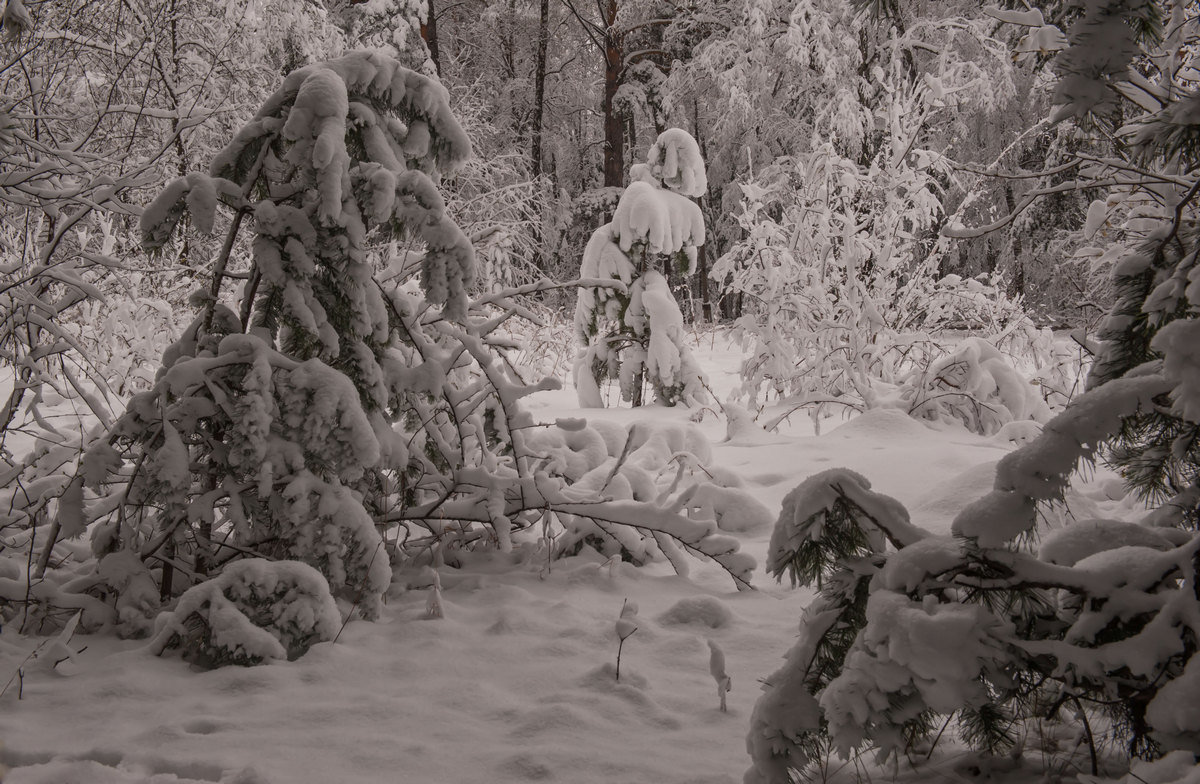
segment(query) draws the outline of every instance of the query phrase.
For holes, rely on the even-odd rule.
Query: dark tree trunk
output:
[[[427,18],[425,22],[421,24],[420,33],[429,51],[430,58],[436,70],[440,75],[440,68],[434,0],[428,0]]]
[[[535,87],[531,154],[532,160],[532,173],[536,179],[542,172],[543,121],[547,57],[549,17],[549,0],[540,0],[538,37],[535,73]]]
[[[624,183],[624,118],[619,114],[615,105],[615,99],[623,72],[623,37],[617,29],[617,0],[607,0],[605,19],[605,75],[602,111],[604,122],[604,187],[621,187]]]
[[[173,596],[173,581],[175,568],[172,561],[176,553],[175,543],[173,538],[168,538],[164,548],[164,557],[162,561],[162,566],[160,586],[160,601],[164,603],[168,602]]]
[[[1020,231],[1010,231],[1014,271],[1014,278],[1013,283],[1016,295],[1025,296],[1025,284],[1024,263],[1022,257],[1023,249]],[[1011,215],[1016,209],[1015,197],[1010,182],[1005,185],[1005,198],[1008,211]]]
[[[709,323],[713,323],[713,310],[710,296],[710,292],[707,257],[707,248],[713,240],[713,234],[710,229],[706,234],[706,243],[697,249],[698,294],[701,304],[703,319]],[[708,161],[706,141],[700,130],[698,111],[698,101],[693,96],[693,133],[699,146],[702,159]],[[705,197],[701,197],[698,202],[702,212],[706,218],[705,222],[708,227],[713,225],[705,209]]]

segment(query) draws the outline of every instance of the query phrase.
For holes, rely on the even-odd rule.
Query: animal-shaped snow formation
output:
[[[662,187],[686,196],[698,198],[704,196],[707,190],[706,170],[697,141],[683,129],[672,128],[662,132],[647,154],[647,167],[654,178]]]

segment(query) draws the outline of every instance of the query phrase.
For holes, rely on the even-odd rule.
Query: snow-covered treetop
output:
[[[635,242],[645,242],[651,254],[674,254],[686,247],[697,247],[705,242],[705,229],[702,214],[698,206],[691,200],[643,181],[636,181],[631,183],[620,199],[612,221],[613,232],[621,249],[627,252]]]
[[[288,74],[280,88],[267,99],[255,117],[213,161],[211,175],[236,180],[235,172],[246,169],[258,153],[256,140],[274,135],[284,120],[283,135],[294,141],[319,128],[332,127],[334,117],[348,117],[363,133],[364,157],[396,171],[414,167],[428,174],[448,173],[457,169],[471,154],[470,140],[450,111],[448,92],[438,81],[404,67],[401,63],[376,51],[357,51],[335,60],[310,65]],[[335,153],[336,144],[331,138],[313,150],[313,163],[321,168],[324,157]],[[378,123],[380,113],[397,115]]]
[[[448,93],[437,80],[407,69],[399,62],[379,52],[359,51],[330,62],[311,64],[290,74],[256,114],[214,158],[208,177],[193,173],[169,185],[143,214],[141,226],[146,247],[153,250],[167,242],[186,207],[201,230],[210,229],[217,198],[237,210],[254,210],[256,226],[255,261],[267,285],[258,298],[274,309],[281,300],[286,311],[281,321],[289,336],[301,333],[303,342],[320,345],[326,357],[349,356],[341,344],[367,335],[377,342],[386,340],[386,310],[371,284],[366,255],[368,233],[376,228],[393,237],[419,236],[427,248],[421,263],[422,285],[429,301],[442,306],[452,319],[466,312],[466,289],[475,275],[474,247],[448,214],[437,188],[438,175],[456,170],[471,154],[471,143],[450,110]],[[335,301],[320,302],[311,283],[317,268],[325,268],[354,291]],[[349,303],[356,316],[336,325],[325,316]]]
[[[646,165],[650,173],[661,186],[685,196],[698,198],[704,196],[707,190],[707,178],[705,166],[697,141],[683,129],[671,128],[662,133],[648,151]]]
[[[622,251],[628,251],[636,243],[646,243],[648,253],[670,255],[705,244],[705,228],[702,214],[697,204],[687,197],[702,197],[708,188],[705,167],[696,141],[683,129],[673,128],[663,132],[649,150],[646,162],[630,166],[630,186],[623,192],[608,231]],[[585,251],[585,267],[588,263],[588,255]]]

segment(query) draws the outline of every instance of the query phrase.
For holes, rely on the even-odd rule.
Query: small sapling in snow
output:
[[[725,670],[725,656],[723,650],[713,640],[707,640],[710,651],[710,660],[709,664],[710,672],[717,686],[717,692],[720,702],[719,709],[723,712],[727,711],[726,695],[731,689],[731,679]]]
[[[432,573],[433,580],[431,588],[431,594],[428,600],[426,608],[426,617],[429,619],[440,619],[444,618],[444,613],[441,600],[440,574],[434,569]]]
[[[625,600],[615,626],[619,641],[616,665],[615,677],[619,682],[621,657],[624,641],[638,630],[637,617],[638,607],[636,603]]]

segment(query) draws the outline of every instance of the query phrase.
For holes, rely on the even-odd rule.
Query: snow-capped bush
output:
[[[1033,359],[1036,364],[1048,363],[1052,335],[1036,329],[1019,304],[992,283],[953,276],[935,279],[937,256],[918,257],[917,242],[892,242],[894,223],[880,224],[883,218],[898,224],[932,225],[935,215],[923,212],[928,205],[898,203],[889,195],[895,190],[880,174],[866,172],[827,145],[796,159],[782,160],[763,170],[755,182],[743,184],[744,197],[739,221],[746,236],[714,264],[714,276],[726,276],[728,288],[748,294],[748,312],[736,322],[735,331],[748,355],[742,365],[741,395],[757,406],[771,396],[804,406],[835,402],[860,410],[891,404],[892,389],[940,363],[954,341],[942,336],[946,329],[972,328],[994,345]],[[879,214],[867,222],[855,210],[863,203],[879,204]],[[864,226],[862,232],[848,238],[838,227],[845,225]]]
[[[976,433],[992,435],[1009,422],[1028,420],[1043,422],[1049,418],[1050,410],[1038,392],[993,344],[979,338],[968,338],[960,343],[951,353],[930,363],[926,368],[913,371],[901,386],[901,393],[911,415],[936,421],[959,422]]]
[[[699,206],[688,197],[702,196],[707,180],[697,143],[684,130],[670,129],[662,133],[648,153],[647,162],[630,168],[631,183],[621,196],[612,220],[595,231],[587,244],[581,267],[581,279],[615,281],[611,287],[584,287],[579,290],[575,319],[577,338],[584,346],[575,363],[574,378],[581,406],[603,407],[601,384],[608,379],[619,379],[622,398],[640,406],[643,384],[648,381],[658,401],[664,405],[691,404],[706,399],[703,376],[686,345],[682,315],[664,276],[655,267],[685,275],[695,274],[697,247],[704,244],[705,226]]]
[[[272,660],[293,660],[304,654],[315,643],[333,640],[341,625],[341,618],[325,578],[313,568],[299,562],[246,559],[230,565],[219,576],[194,586],[181,595],[173,611],[159,616],[157,631],[148,649],[157,654],[178,648],[186,660],[205,669],[229,665],[253,665]]]
[[[745,353],[740,394],[756,408],[772,396],[796,407],[846,406],[859,410],[886,404],[893,385],[943,354],[945,329],[971,329],[998,341],[1024,338],[1030,323],[1019,302],[1006,295],[998,278],[968,278],[943,272],[956,264],[951,241],[937,233],[971,202],[954,195],[960,174],[947,158],[944,132],[968,106],[992,111],[1012,86],[1011,63],[989,20],[919,15],[902,35],[866,25],[851,7],[834,3],[807,3],[784,11],[780,38],[768,54],[713,78],[735,95],[727,100],[747,112],[756,127],[737,137],[740,158],[745,141],[764,141],[786,129],[808,143],[798,146],[789,138],[754,150],[748,171],[724,197],[740,235],[713,264],[712,275],[740,305],[736,329]],[[780,83],[806,95],[798,104],[814,108],[795,118],[774,101],[778,86],[768,92],[774,113],[770,122],[740,102],[768,100],[763,87]],[[748,55],[713,48],[702,57],[739,62]],[[767,21],[748,9],[750,28]],[[754,84],[752,74],[770,75],[765,84]],[[735,111],[727,122],[744,121]]]
[[[86,482],[100,490],[113,474],[128,485],[122,501],[130,512],[108,521],[92,535],[98,556],[119,549],[139,550],[144,559],[163,547],[201,577],[214,567],[221,549],[302,560],[323,571],[334,592],[356,600],[365,616],[375,617],[391,575],[375,516],[383,465],[404,467],[408,449],[390,423],[403,416],[406,395],[428,391],[406,372],[407,358],[395,346],[397,302],[375,280],[367,232],[383,239],[418,238],[424,247],[413,263],[421,270],[422,300],[442,305],[447,317],[463,317],[473,270],[472,245],[447,215],[435,184],[440,173],[454,170],[470,153],[470,144],[448,109],[446,89],[381,54],[361,52],[294,71],[212,163],[210,175],[192,173],[170,184],[141,216],[144,241],[151,250],[165,245],[186,210],[199,229],[212,229],[220,204],[235,210],[224,252],[228,254],[245,214],[253,215],[253,262],[236,311],[219,301],[229,256],[219,258],[199,316],[165,355],[153,388],[131,399],[126,412],[84,460]],[[165,597],[173,594],[171,558],[166,559],[161,580]],[[119,473],[126,457],[138,466],[124,477]]]

